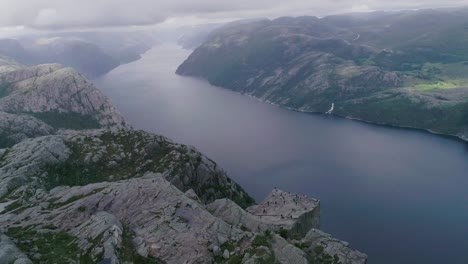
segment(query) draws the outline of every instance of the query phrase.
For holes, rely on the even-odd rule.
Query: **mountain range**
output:
[[[0,56],[9,57],[23,64],[32,65],[48,63],[58,63],[75,69],[88,78],[96,78],[106,73],[120,65],[140,59],[140,55],[150,49],[157,42],[151,34],[141,33],[75,32],[77,33],[68,33],[26,36],[19,39],[0,39]]]

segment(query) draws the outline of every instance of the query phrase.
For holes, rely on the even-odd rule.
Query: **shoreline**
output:
[[[310,111],[306,111],[285,106],[275,103],[269,101],[263,100],[257,97],[244,93],[238,92],[239,94],[246,95],[256,100],[261,102],[266,103],[282,108],[296,112],[307,114],[316,115],[329,115],[338,118],[350,120],[375,126],[396,129],[408,130],[420,132],[441,137],[456,141],[463,143],[468,146],[468,140],[456,135],[446,134],[438,132],[433,131],[429,129],[420,128],[408,126],[404,126],[394,125],[386,123],[374,122],[363,119],[331,113],[332,114],[327,114],[323,112]],[[226,89],[228,88],[220,87]]]
[[[392,124],[376,122],[368,121],[363,119],[352,117],[331,113],[332,114],[327,114],[336,118],[340,118],[354,121],[364,123],[370,125],[389,128],[396,129],[410,130],[424,133],[448,139],[456,141],[464,144],[468,147],[468,138],[464,138],[460,136],[442,133],[433,131],[429,129],[406,126],[392,125]],[[246,96],[255,100],[259,102],[265,103],[292,111],[300,113],[315,115],[327,115],[323,112],[311,111],[306,111],[282,105],[266,100],[260,98],[247,93],[237,91],[224,87],[215,85],[210,82],[206,79],[201,77],[187,75],[175,73],[180,76],[193,78],[204,81],[215,87],[221,88],[238,94]]]

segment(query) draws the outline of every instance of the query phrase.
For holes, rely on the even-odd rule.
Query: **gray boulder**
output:
[[[10,264],[32,264],[31,260],[27,257],[27,255],[17,248],[15,244],[5,235],[1,233],[0,234],[0,263]]]
[[[363,264],[367,263],[367,255],[356,250],[354,250],[349,247],[349,243],[334,238],[330,235],[323,232],[317,229],[311,229],[307,234],[301,241],[301,245],[308,248],[304,250],[314,256],[317,254],[316,248],[320,247],[326,255],[333,257],[337,256],[341,264]]]

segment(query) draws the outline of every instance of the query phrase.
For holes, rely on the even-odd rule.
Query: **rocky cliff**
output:
[[[3,92],[0,101],[0,124],[3,147],[0,145],[0,263],[17,264],[42,263],[294,263],[334,263],[355,264],[366,263],[367,256],[349,248],[348,244],[319,231],[320,215],[320,204],[318,200],[275,189],[262,203],[255,205],[254,200],[213,161],[192,147],[175,143],[165,137],[129,128],[105,96],[74,70],[57,65],[42,65],[31,67],[5,63],[0,77]],[[89,121],[101,128],[88,127]],[[71,130],[78,122],[80,130]]]
[[[333,114],[388,125],[418,128],[455,136],[468,140],[468,79],[466,75],[468,64],[465,49],[468,37],[466,30],[460,30],[467,22],[467,9],[459,10],[427,10],[402,12],[340,15],[322,18],[310,17],[284,18],[257,21],[241,25],[231,24],[216,30],[189,57],[177,70],[178,74],[204,78],[213,84],[255,97],[261,100],[305,112],[326,112],[333,108]],[[446,36],[447,29],[458,34]]]
[[[77,263],[122,263],[126,261],[136,263],[268,263],[366,263],[367,256],[357,251],[351,250],[347,244],[319,231],[320,208],[318,200],[275,189],[261,204],[252,206],[253,200],[212,161],[192,148],[172,142],[166,138],[141,131],[123,130],[90,130],[82,132],[70,131],[60,134],[27,139],[7,149],[0,150],[0,223],[4,233],[0,245],[0,261],[28,263]]]
[[[2,71],[0,71],[0,136],[1,134],[0,147],[9,146],[20,141],[25,138],[50,134],[59,129],[83,129],[109,127],[126,127],[124,120],[109,100],[96,87],[77,72],[70,68],[66,68],[57,64],[49,64],[27,67],[5,60],[2,64]]]

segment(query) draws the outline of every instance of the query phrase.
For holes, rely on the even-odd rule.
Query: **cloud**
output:
[[[289,15],[313,15],[320,16],[345,12],[379,10],[412,9],[418,8],[468,5],[468,0],[421,0],[417,1],[397,0],[390,1],[386,0],[287,0],[186,0],[59,0],[0,0],[0,28],[12,28],[20,26],[33,29],[44,29],[48,30],[84,28],[119,27],[138,25],[152,25],[161,23],[167,20],[183,23],[185,18],[199,21],[260,17],[275,17]]]
[[[46,26],[55,25],[53,24],[57,22],[57,11],[54,9],[44,9],[40,10],[35,20],[34,24],[40,26]]]

